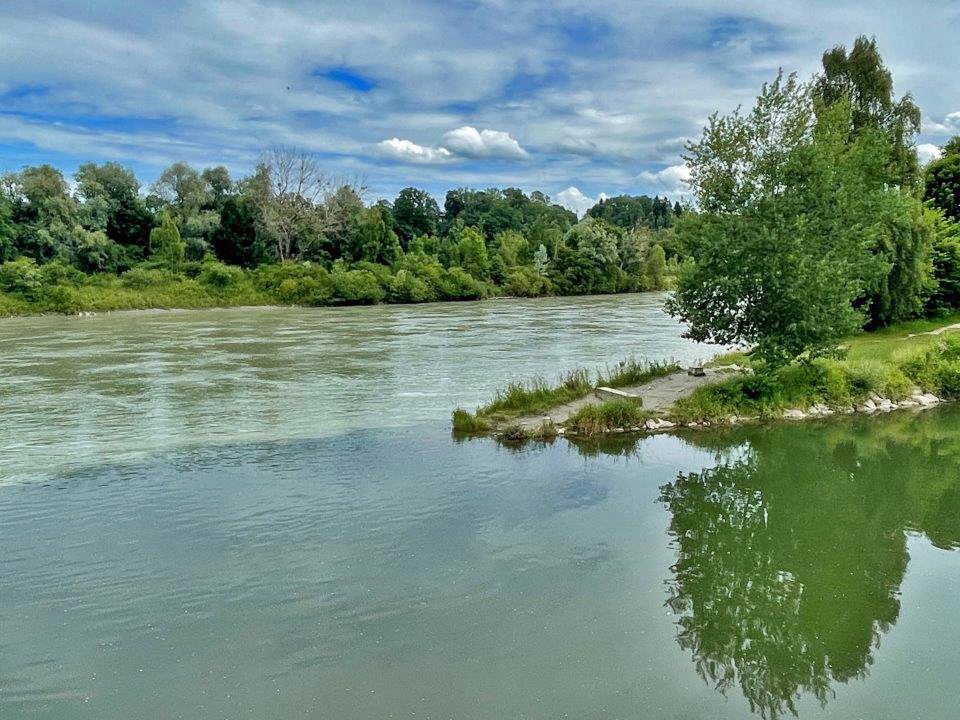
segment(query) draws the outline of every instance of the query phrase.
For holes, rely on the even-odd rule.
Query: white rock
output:
[[[675,427],[675,423],[672,422],[667,420],[661,420],[660,424],[660,428],[665,429],[671,428]]]
[[[924,393],[916,398],[918,402],[922,405],[927,406],[931,406],[937,404],[940,400],[935,396],[928,393]]]
[[[644,424],[645,430],[651,431],[657,429],[657,422],[653,419],[648,419]]]
[[[793,408],[794,409],[789,409],[784,412],[783,417],[786,419],[796,420],[800,420],[804,419],[808,416],[801,410]]]
[[[564,435],[566,432],[566,428],[562,427],[558,427],[560,428],[557,428],[557,434],[560,435]]]

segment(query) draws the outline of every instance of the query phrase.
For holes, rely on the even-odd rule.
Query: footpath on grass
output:
[[[885,412],[904,408],[925,409],[960,397],[960,323],[957,317],[915,321],[846,339],[842,344],[844,359],[820,359],[794,363],[774,371],[766,371],[746,353],[733,353],[715,358],[705,367],[681,368],[674,364],[641,363],[634,360],[622,362],[611,372],[599,374],[593,383],[585,370],[572,371],[552,387],[541,380],[511,384],[473,414],[460,408],[453,412],[453,431],[460,435],[490,435],[508,441],[572,436],[587,437],[624,432],[645,433],[781,420],[804,420],[844,414]]]

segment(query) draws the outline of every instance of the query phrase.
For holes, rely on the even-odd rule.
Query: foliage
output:
[[[452,414],[452,424],[454,432],[461,435],[480,434],[489,430],[489,422],[482,418],[474,415],[460,408],[456,408]]]
[[[888,185],[889,142],[882,133],[864,128],[850,141],[851,104],[839,100],[816,113],[810,88],[782,75],[765,87],[749,115],[712,116],[700,141],[688,146],[693,190],[704,212],[684,215],[677,223],[677,239],[696,262],[681,269],[671,311],[690,324],[689,337],[727,344],[756,344],[758,353],[773,366],[805,353],[814,356],[828,352],[837,339],[858,329],[869,318],[877,326],[918,313],[930,287],[930,246],[933,235],[930,220],[914,198]]]
[[[160,226],[152,230],[150,234],[150,250],[154,259],[170,267],[177,267],[184,261],[186,246],[172,217],[169,213],[164,213],[161,217]]]
[[[814,96],[820,106],[828,111],[834,105],[850,103],[851,108],[848,129],[851,142],[866,134],[880,133],[886,140],[885,176],[890,183],[911,190],[916,185],[919,173],[917,157],[913,145],[914,136],[920,131],[921,113],[908,92],[898,100],[894,99],[892,75],[883,64],[875,39],[859,36],[849,53],[841,44],[826,52],[822,59],[823,71],[815,80],[813,88]]]
[[[951,152],[948,145],[942,157],[933,161],[926,167],[924,175],[925,193],[925,198],[943,212],[945,216],[956,222],[960,222],[960,135],[954,138],[955,150]]]

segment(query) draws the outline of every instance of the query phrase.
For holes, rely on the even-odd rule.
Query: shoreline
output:
[[[509,443],[562,437],[584,439],[624,433],[647,434],[682,430],[828,418],[835,415],[878,414],[901,409],[928,409],[960,398],[960,324],[955,316],[906,322],[882,331],[862,334],[845,339],[843,360],[822,358],[793,363],[766,372],[742,351],[717,356],[702,365],[687,369],[670,364],[621,363],[608,380],[600,374],[594,384],[583,369],[561,378],[561,384],[550,388],[542,382],[512,383],[472,414],[459,408],[452,413],[454,434],[493,437]]]
[[[273,302],[258,304],[244,303],[235,305],[225,304],[215,304],[191,307],[187,306],[121,308],[101,310],[81,310],[77,312],[31,311],[9,313],[0,313],[0,322],[7,320],[44,317],[82,318],[121,314],[157,314],[170,312],[213,311],[239,310],[246,311],[269,309],[333,310],[347,308],[372,307],[430,307],[442,305],[460,305],[473,303],[480,304],[498,301],[529,301],[556,300],[568,298],[609,298],[668,293],[670,290],[646,290],[630,293],[612,293],[577,295],[544,295],[533,297],[527,297],[515,295],[498,295],[489,297],[458,300],[440,300],[425,302],[335,303],[324,305],[285,304]]]

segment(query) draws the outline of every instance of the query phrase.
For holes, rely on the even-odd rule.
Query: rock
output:
[[[796,420],[801,420],[806,418],[808,416],[801,410],[797,409],[789,409],[784,412],[783,416],[785,419]]]
[[[562,435],[566,434],[566,428],[562,427],[558,427],[557,429],[557,433],[558,435]]]
[[[918,401],[911,399],[907,399],[899,402],[899,407],[903,408],[910,407],[916,407],[920,405]]]
[[[644,422],[644,428],[648,431],[652,431],[657,429],[657,424],[654,419],[651,419]]]
[[[877,406],[872,399],[869,399],[859,408],[861,412],[873,412],[877,410]]]
[[[883,411],[888,411],[894,409],[896,406],[892,401],[886,398],[882,398],[879,404],[879,408]]]
[[[624,429],[620,427],[616,427],[611,430],[612,433],[623,433]]]
[[[661,420],[660,423],[660,428],[663,429],[675,428],[675,423],[672,422],[667,420]]]
[[[845,406],[840,409],[840,413],[847,415],[852,414],[855,412],[855,408],[852,406]]]
[[[940,399],[936,396],[929,393],[927,393],[922,396],[921,402],[927,405],[935,405],[939,403]]]
[[[728,418],[728,422],[732,425],[734,425],[739,424],[740,420],[737,415],[732,415]]]

